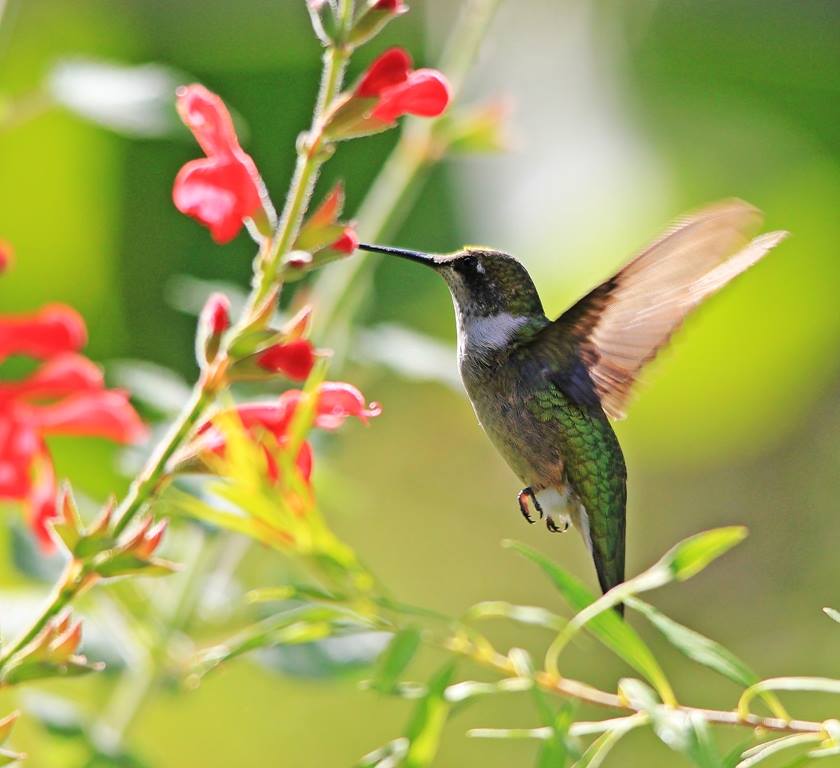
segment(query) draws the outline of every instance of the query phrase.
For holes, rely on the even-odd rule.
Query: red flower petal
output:
[[[440,115],[446,108],[450,99],[450,88],[447,80],[439,71],[431,69],[421,69],[410,73],[405,81],[384,89],[381,93],[379,102],[372,112],[372,116],[387,123],[392,122],[401,115],[410,114],[425,117],[434,117]]]
[[[378,0],[373,6],[374,9],[382,11],[387,11],[396,14],[405,13],[409,8],[400,0]]]
[[[12,354],[24,354],[43,359],[61,352],[74,351],[82,347],[86,340],[86,329],[83,319],[76,311],[64,304],[47,305],[37,312],[27,315],[7,316],[0,318],[0,361]]]
[[[240,147],[229,111],[220,97],[200,84],[192,84],[178,89],[176,93],[178,113],[185,124],[191,131],[206,155],[211,156],[230,154]]]
[[[312,345],[307,339],[298,339],[284,344],[276,344],[259,354],[257,361],[258,365],[268,371],[282,373],[294,380],[303,381],[309,376],[316,359]]]
[[[42,443],[35,429],[25,418],[25,414],[13,406],[5,406],[0,413],[0,498],[15,500],[25,499],[29,494],[31,486],[30,467],[34,457],[41,448]]]
[[[220,244],[227,243],[239,233],[246,218],[252,217],[262,206],[259,175],[251,157],[240,150],[236,155],[208,158],[191,161],[183,166],[176,177],[173,189],[173,202],[179,211],[194,218],[210,229],[213,239]]]
[[[331,249],[348,254],[354,253],[359,244],[359,238],[352,226],[345,227],[341,237],[330,245]]]
[[[314,422],[317,427],[330,430],[336,429],[342,425],[348,417],[353,416],[366,424],[368,418],[380,415],[382,407],[377,403],[372,403],[366,407],[363,395],[356,387],[347,383],[337,382],[325,382],[319,387],[318,400]]]
[[[218,292],[214,292],[208,298],[201,312],[200,319],[200,323],[212,336],[217,336],[223,333],[230,326],[230,302],[227,296]]]
[[[55,547],[48,522],[57,516],[56,496],[57,492],[55,474],[51,459],[44,445],[40,449],[32,466],[34,477],[28,501],[29,507],[28,515],[30,526],[43,551],[48,553],[53,551]]]
[[[355,90],[355,95],[362,98],[374,98],[380,95],[384,89],[394,86],[405,81],[409,76],[412,62],[410,57],[406,51],[400,48],[392,48],[381,55],[370,65]]]
[[[50,405],[31,408],[31,418],[33,423],[41,433],[104,437],[122,443],[137,442],[145,437],[147,430],[129,401],[126,393],[119,390],[99,390],[101,391],[82,392]]]
[[[63,353],[47,361],[31,376],[19,382],[0,383],[0,400],[12,398],[35,398],[58,397],[84,390],[102,389],[103,385],[102,371],[92,361],[81,355],[70,353]]]
[[[231,241],[241,229],[244,219],[252,217],[262,208],[261,192],[262,182],[253,159],[240,147],[229,112],[220,98],[200,85],[191,85],[178,90],[178,111],[208,157],[192,161],[183,166],[176,178],[173,190],[173,201],[180,211],[196,219],[209,228],[214,239],[221,244]]]

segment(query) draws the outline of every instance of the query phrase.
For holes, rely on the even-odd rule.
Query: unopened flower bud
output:
[[[220,293],[213,293],[207,300],[200,315],[196,341],[196,356],[201,367],[214,361],[220,347],[222,335],[228,328],[230,324],[230,303],[227,297]]]

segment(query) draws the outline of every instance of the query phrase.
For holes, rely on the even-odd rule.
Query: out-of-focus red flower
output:
[[[14,256],[14,248],[7,242],[0,239],[0,273],[6,271],[12,263]]]
[[[84,322],[78,313],[67,305],[55,304],[46,306],[34,313],[22,315],[7,315],[0,318],[0,361],[13,354],[22,354],[42,359],[47,358],[59,353],[80,349],[86,343],[86,331]]]
[[[123,391],[105,389],[101,371],[91,361],[75,352],[85,341],[86,329],[80,316],[68,307],[53,305],[31,315],[0,318],[0,357],[21,352],[45,360],[30,377],[17,381],[0,383],[0,498],[25,502],[33,531],[44,549],[49,551],[53,547],[47,523],[56,515],[56,479],[44,437],[57,434],[103,437],[121,443],[135,442],[145,435],[145,427]]]
[[[266,371],[282,373],[292,380],[303,381],[308,377],[315,363],[316,359],[314,348],[309,340],[300,338],[286,343],[276,344],[261,352],[257,358],[257,364]]]
[[[176,177],[173,190],[173,199],[178,210],[196,219],[209,228],[215,241],[221,244],[231,241],[242,228],[245,219],[252,218],[262,211],[262,182],[254,161],[240,146],[230,114],[220,97],[196,83],[179,89],[177,95],[177,109],[183,121],[191,131],[207,157],[191,161],[183,166]]]
[[[330,245],[330,249],[347,254],[353,254],[358,247],[359,243],[359,237],[352,226],[345,227],[341,236],[334,242]]]
[[[325,382],[318,388],[312,426],[331,431],[340,428],[348,418],[353,417],[366,424],[369,418],[378,416],[382,411],[378,403],[367,404],[361,392],[350,384],[339,382]],[[245,429],[256,437],[260,431],[271,432],[281,451],[288,442],[288,430],[293,421],[297,409],[305,395],[301,390],[287,390],[276,401],[250,403],[238,406],[236,412]],[[210,421],[199,428],[196,449],[199,453],[210,451],[217,454],[224,453],[225,440],[220,430]],[[312,447],[304,440],[296,458],[296,463],[304,480],[309,481],[312,467]],[[270,452],[266,448],[267,474],[271,480],[277,480],[280,474],[277,464]]]
[[[406,114],[428,117],[438,116],[445,110],[450,100],[450,88],[447,80],[439,71],[432,69],[411,70],[412,62],[407,52],[399,48],[392,48],[384,53],[373,62],[361,79],[354,92],[357,97],[378,99],[370,115],[385,123],[392,123],[399,117]]]

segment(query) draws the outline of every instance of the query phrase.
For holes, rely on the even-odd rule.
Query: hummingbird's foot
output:
[[[563,533],[567,531],[570,525],[569,520],[564,518],[562,527],[558,526],[556,522],[550,513],[546,518],[546,526],[548,531],[552,533]]]
[[[523,516],[530,525],[537,521],[531,515],[529,507],[529,498],[533,503],[535,508],[539,514],[539,519],[543,519],[543,511],[542,507],[538,501],[536,495],[531,487],[526,487],[519,492],[517,499],[521,512]]]

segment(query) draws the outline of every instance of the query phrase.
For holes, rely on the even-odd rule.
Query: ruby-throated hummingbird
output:
[[[683,219],[601,285],[596,287],[553,322],[545,316],[539,295],[526,269],[512,255],[473,245],[451,254],[437,255],[361,243],[361,250],[391,254],[430,266],[444,278],[453,297],[458,331],[458,355],[461,375],[479,422],[525,487],[518,495],[519,508],[531,523],[531,503],[550,531],[567,530],[570,521],[579,529],[593,557],[603,592],[623,581],[625,561],[626,470],[622,452],[608,418],[622,419],[629,393],[643,365],[653,358],[693,308],[764,256],[787,233],[774,231],[754,238],[762,220],[760,212],[743,201],[734,200],[717,203]]]

